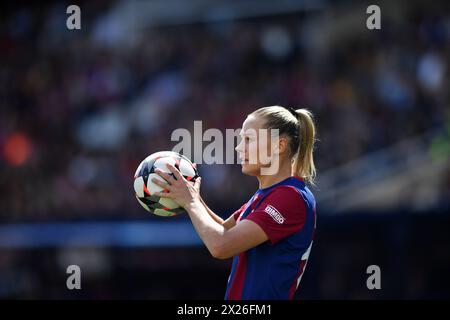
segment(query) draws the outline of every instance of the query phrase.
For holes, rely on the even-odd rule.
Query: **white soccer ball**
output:
[[[138,167],[134,176],[134,188],[136,197],[139,203],[148,211],[159,216],[172,216],[180,214],[186,211],[181,206],[172,199],[155,196],[154,193],[164,191],[161,187],[153,183],[151,179],[155,178],[165,182],[165,180],[155,172],[156,167],[172,176],[174,175],[168,169],[166,165],[168,163],[172,165],[179,170],[183,177],[193,184],[198,177],[198,173],[195,165],[186,157],[178,153],[170,151],[155,152],[142,161]]]

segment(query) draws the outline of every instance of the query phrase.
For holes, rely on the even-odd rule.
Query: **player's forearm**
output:
[[[224,220],[213,212],[207,205],[201,196],[200,195],[200,200],[203,205],[207,211],[208,213],[214,220],[215,221],[221,225],[223,225],[224,221]]]
[[[186,210],[190,217],[194,227],[200,237],[210,252],[214,257],[218,257],[220,255],[219,252],[222,245],[224,239],[224,235],[226,231],[224,227],[216,222],[210,214],[209,215],[206,208],[203,204],[200,199],[191,202],[185,206],[185,210]]]

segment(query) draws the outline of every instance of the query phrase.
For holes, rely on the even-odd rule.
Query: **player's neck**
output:
[[[257,178],[259,182],[259,188],[262,189],[269,187],[282,181],[292,176],[292,170],[291,166],[289,161],[289,163],[285,164],[280,167],[280,169],[277,174],[273,175],[261,175],[257,176]]]

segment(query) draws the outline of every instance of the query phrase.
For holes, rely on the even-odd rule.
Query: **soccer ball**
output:
[[[141,162],[136,171],[134,177],[134,185],[135,195],[139,203],[148,211],[159,216],[172,216],[180,214],[186,211],[181,206],[172,199],[155,196],[154,193],[164,191],[161,187],[152,182],[152,177],[165,182],[163,178],[153,171],[157,168],[173,176],[166,166],[167,162],[179,170],[183,177],[193,184],[198,176],[196,166],[186,157],[178,153],[170,151],[164,151],[151,154]]]

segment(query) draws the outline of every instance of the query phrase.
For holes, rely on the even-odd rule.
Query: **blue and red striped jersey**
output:
[[[253,300],[292,299],[298,287],[306,265],[312,245],[316,224],[316,203],[313,195],[302,179],[298,177],[290,177],[268,188],[259,189],[248,202],[233,214],[237,224],[246,218],[258,224],[264,231],[268,237],[268,241],[237,255],[233,258],[232,269],[228,281],[225,299],[230,300]]]

